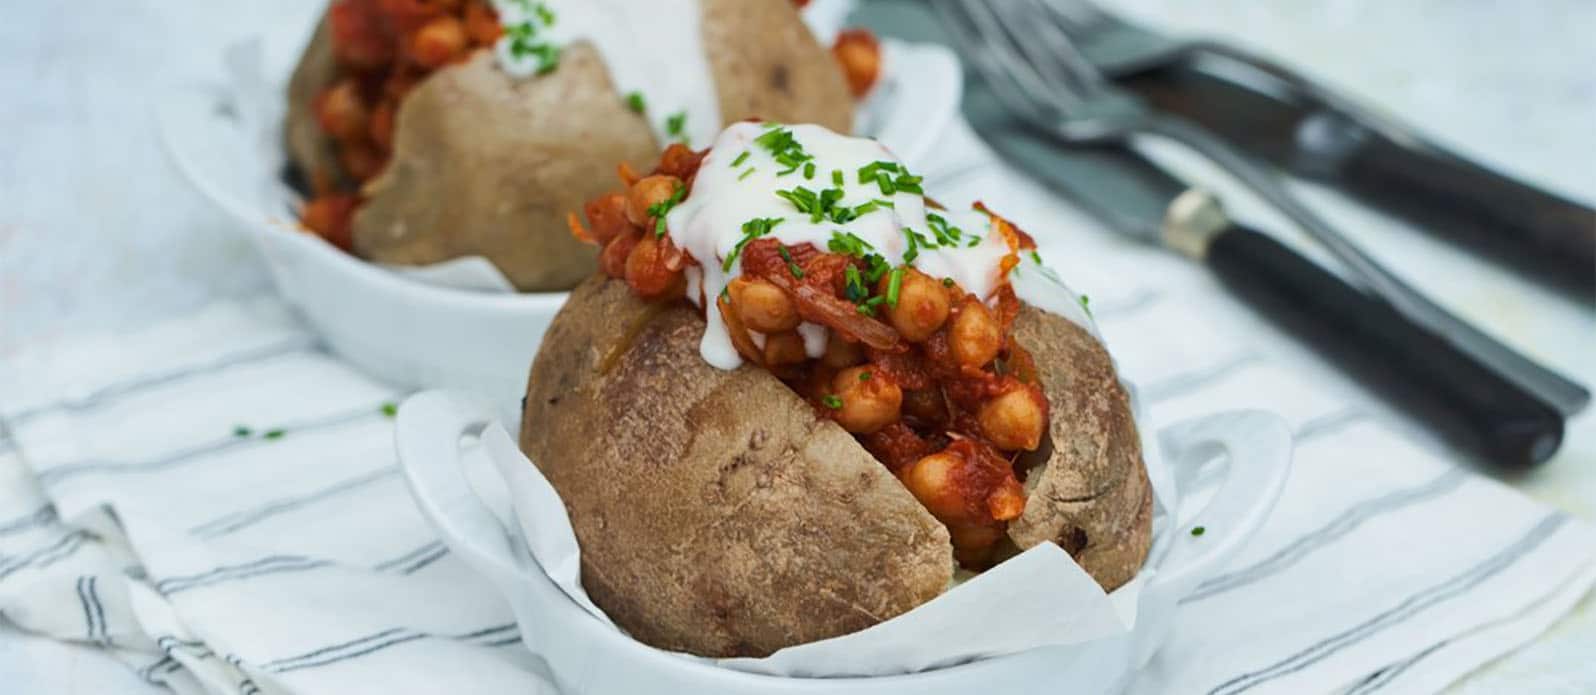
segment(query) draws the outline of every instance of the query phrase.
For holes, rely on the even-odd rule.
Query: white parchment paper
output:
[[[790,677],[876,676],[909,673],[1050,645],[1075,645],[1127,633],[1134,628],[1139,594],[1154,572],[1150,569],[1109,595],[1060,547],[1050,543],[1033,548],[957,586],[942,595],[902,615],[855,633],[786,648],[764,658],[711,659],[723,668]],[[482,433],[482,449],[505,478],[521,532],[532,557],[557,586],[598,620],[614,625],[584,592],[580,576],[580,550],[564,505],[552,485],[531,464],[504,429],[494,424]],[[1143,449],[1155,495],[1154,537],[1166,533],[1174,504],[1172,480],[1146,427],[1140,427]],[[1132,403],[1141,423],[1144,419],[1132,389]],[[682,653],[682,658],[703,659]]]

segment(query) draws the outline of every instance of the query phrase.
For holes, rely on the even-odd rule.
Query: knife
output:
[[[1216,197],[1184,183],[1138,153],[1122,148],[1067,148],[1015,122],[976,80],[967,78],[963,109],[972,126],[1009,162],[1039,178],[1111,228],[1206,263],[1233,292],[1254,304],[1292,333],[1431,426],[1457,446],[1498,467],[1523,468],[1546,460],[1560,447],[1564,428],[1563,414],[1455,348],[1449,342],[1408,321],[1390,305],[1355,288],[1272,238],[1230,220]],[[914,40],[947,41],[936,18],[913,3],[866,3],[853,18],[881,33]]]
[[[1222,58],[1207,58],[1155,67],[1117,79],[1160,109],[1193,121],[1259,157],[1297,175],[1328,183],[1367,203],[1386,210],[1431,233],[1477,253],[1508,264],[1527,277],[1562,290],[1580,302],[1596,304],[1596,210],[1489,169],[1430,142],[1402,136],[1413,129],[1402,128],[1400,133],[1382,132],[1372,115],[1362,117],[1303,92],[1261,70]]]
[[[1228,218],[1218,197],[1180,181],[1143,156],[1122,148],[1087,150],[1060,147],[1046,137],[1010,120],[997,101],[975,86],[965,104],[965,114],[975,129],[1009,162],[1045,182],[1111,228],[1206,264],[1227,288],[1263,312],[1283,328],[1458,445],[1497,467],[1524,468],[1547,460],[1560,446],[1565,423],[1561,413],[1432,333],[1411,322],[1389,304],[1353,286],[1278,241]]]

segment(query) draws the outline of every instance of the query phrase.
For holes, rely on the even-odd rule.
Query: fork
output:
[[[1257,164],[1214,135],[1179,118],[1159,114],[1131,93],[1112,85],[1082,53],[1061,25],[1058,13],[1043,0],[1006,0],[997,3],[978,0],[932,0],[932,5],[943,18],[957,49],[985,80],[993,95],[1022,120],[1071,144],[1129,146],[1133,137],[1150,135],[1179,142],[1219,165],[1288,217],[1333,254],[1356,280],[1407,317],[1537,396],[1566,415],[1582,409],[1591,396],[1583,387],[1532,361],[1440,307],[1381,266],[1291,193],[1274,173]]]

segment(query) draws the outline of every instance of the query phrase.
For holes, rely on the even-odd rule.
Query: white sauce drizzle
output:
[[[934,242],[923,195],[901,191],[884,196],[876,183],[860,183],[858,170],[879,160],[903,165],[888,149],[871,139],[843,136],[817,125],[785,126],[816,164],[814,178],[806,178],[802,169],[778,177],[785,168],[756,139],[770,130],[767,124],[743,122],[727,127],[716,139],[697,173],[692,193],[666,215],[670,237],[700,264],[688,267],[688,300],[705,307],[707,325],[700,351],[707,363],[722,369],[734,369],[742,363],[713,300],[741,270],[740,254],[727,271],[722,265],[743,238],[743,223],[756,218],[783,218],[767,235],[787,245],[810,243],[824,252],[836,231],[856,235],[894,266],[902,264],[909,245],[905,227]],[[1000,263],[1010,250],[984,213],[969,211],[937,211],[950,225],[962,229],[961,244],[920,248],[911,265],[934,278],[951,278],[967,291],[988,301],[1000,285]],[[1013,282],[1020,300],[1073,321],[1097,333],[1077,295],[1045,267],[1037,266],[1026,253]],[[835,187],[832,171],[843,173],[841,206],[852,207],[876,200],[887,200],[893,207],[879,207],[842,225],[825,219],[817,223],[776,192],[802,186],[817,191]],[[817,357],[825,351],[825,328],[806,323],[799,328],[808,356]],[[981,238],[972,246],[971,234]]]
[[[685,114],[682,132],[694,146],[703,147],[721,128],[719,104],[702,39],[699,0],[541,0],[492,0],[502,26],[508,28],[529,21],[536,29],[536,40],[564,48],[579,40],[588,40],[603,57],[616,88],[623,97],[637,91],[644,97],[645,116],[661,144],[677,139],[667,132],[667,119],[674,114]],[[542,62],[534,55],[515,55],[512,37],[507,33],[494,47],[501,69],[515,78],[535,76]],[[534,12],[539,3],[553,12],[555,21],[546,27]]]

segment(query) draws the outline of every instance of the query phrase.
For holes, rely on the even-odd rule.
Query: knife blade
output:
[[[1290,332],[1463,449],[1496,466],[1521,468],[1546,460],[1560,447],[1565,423],[1562,413],[1406,318],[1388,304],[1351,285],[1267,235],[1243,227],[1227,217],[1218,199],[1182,181],[1128,148],[1068,148],[1012,119],[976,79],[967,75],[963,111],[973,128],[1009,163],[1023,169],[1114,230],[1206,263],[1226,286]],[[946,42],[937,18],[916,3],[870,2],[854,18],[882,34],[923,41]]]
[[[1363,202],[1388,211],[1426,231],[1483,256],[1510,265],[1523,276],[1561,290],[1578,301],[1596,304],[1596,210],[1500,173],[1433,144],[1392,137],[1331,106],[1322,104],[1264,73],[1226,59],[1201,59],[1156,67],[1117,79],[1161,110],[1191,120],[1261,158],[1289,172],[1336,186]]]

